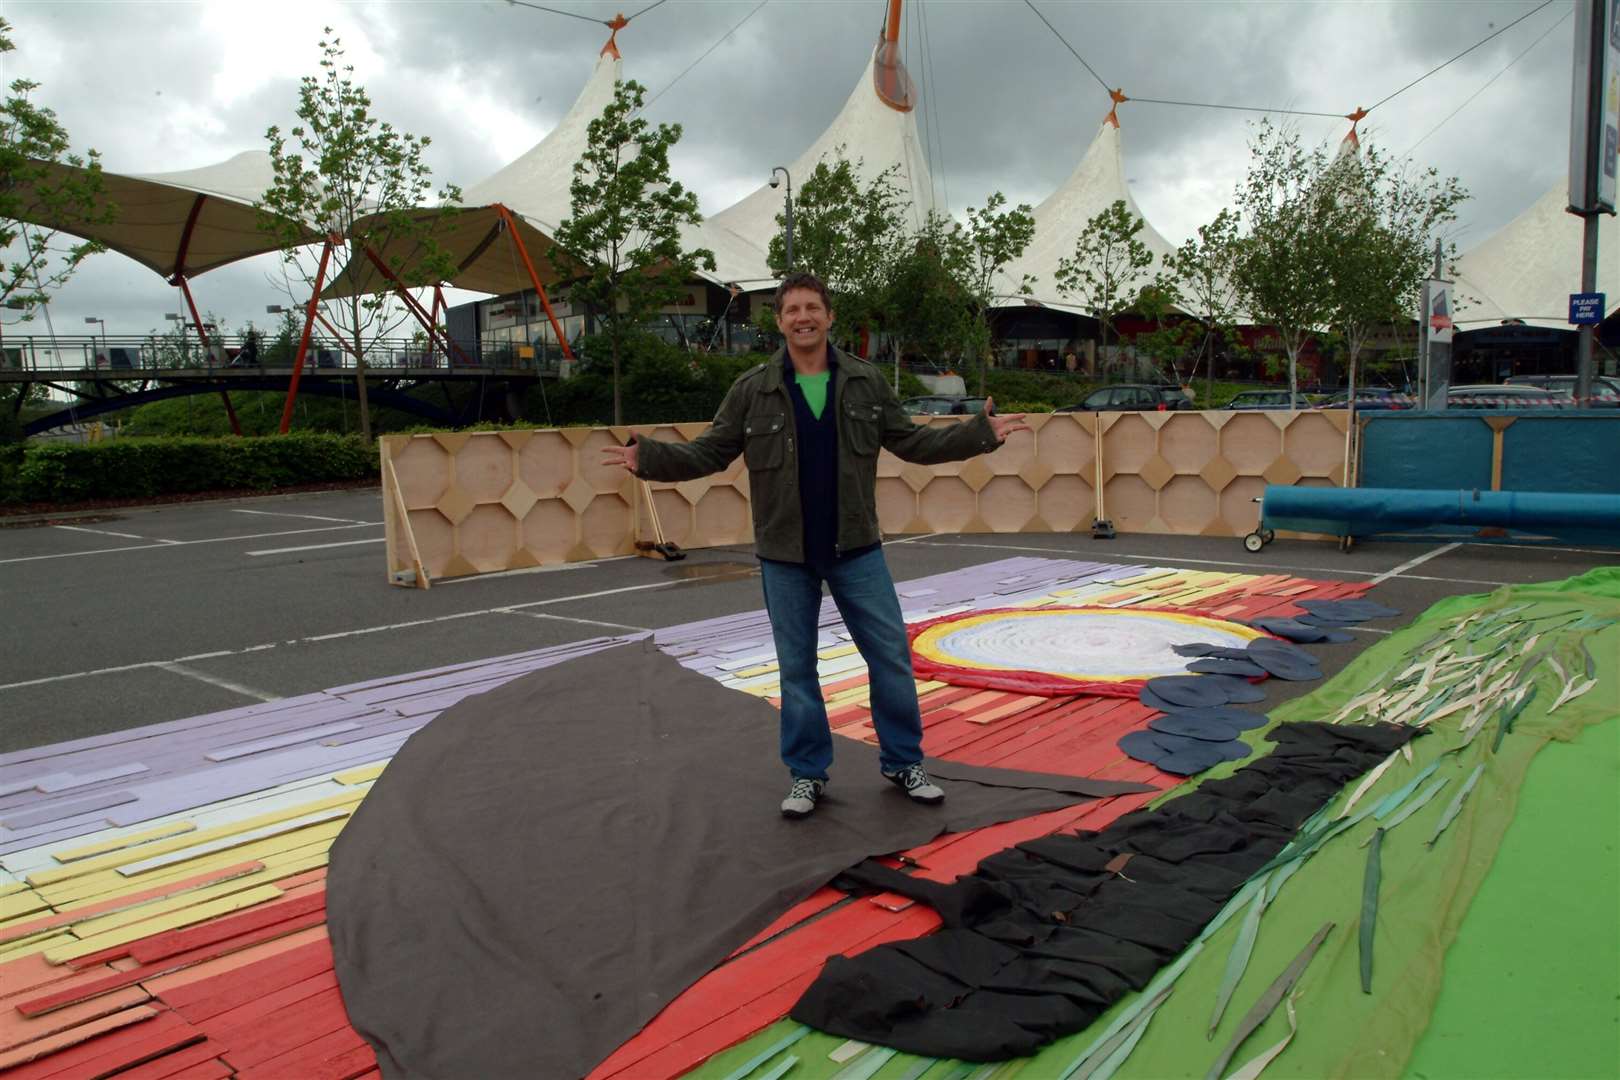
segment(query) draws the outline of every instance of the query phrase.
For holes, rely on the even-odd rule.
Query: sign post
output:
[[[1453,283],[1439,277],[1443,272],[1442,253],[1437,242],[1435,257],[1435,277],[1425,281],[1421,292],[1420,331],[1420,378],[1418,407],[1430,411],[1444,411],[1447,407],[1451,367],[1451,349],[1455,332]]]
[[[1598,213],[1614,214],[1620,201],[1620,0],[1576,0],[1571,121],[1569,211],[1584,218],[1581,294],[1597,295]],[[1576,399],[1583,402],[1590,399],[1594,356],[1595,324],[1580,324],[1577,358]]]

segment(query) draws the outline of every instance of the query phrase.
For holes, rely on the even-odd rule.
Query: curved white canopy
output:
[[[880,97],[874,75],[875,62],[884,45],[879,43],[843,108],[816,141],[788,167],[796,185],[805,182],[819,162],[841,156],[859,165],[858,176],[867,181],[894,165],[911,227],[920,226],[934,206],[933,185],[917,129],[914,111],[898,109]],[[763,184],[754,192],[687,233],[687,243],[707,247],[716,253],[716,271],[704,275],[717,283],[736,282],[745,289],[760,289],[773,281],[766,259],[769,243],[779,230],[775,217],[783,211],[785,191]]]
[[[1567,186],[1562,180],[1514,220],[1458,259],[1456,269],[1456,291],[1460,302],[1456,320],[1459,329],[1476,329],[1518,319],[1530,325],[1568,329],[1569,294],[1580,291],[1583,223],[1580,218],[1567,213]],[[1607,215],[1599,217],[1599,258],[1597,291],[1606,293],[1608,315],[1620,310],[1620,220]]]
[[[1026,274],[1034,276],[1033,299],[1046,306],[1080,311],[1074,300],[1065,301],[1057,290],[1055,278],[1060,260],[1073,255],[1075,243],[1091,219],[1118,201],[1124,201],[1129,212],[1145,224],[1138,236],[1155,258],[1152,270],[1156,270],[1164,256],[1175,249],[1142,215],[1125,180],[1120,130],[1112,112],[1102,124],[1080,162],[1063,184],[1034,210],[1035,234],[1021,258],[1008,267],[1000,283],[1009,303],[1022,303],[1024,298],[1012,295],[1018,281]]]

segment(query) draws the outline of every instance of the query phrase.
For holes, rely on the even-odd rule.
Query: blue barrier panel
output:
[[[1410,490],[1489,490],[1620,494],[1620,410],[1535,410],[1448,411],[1439,413],[1396,411],[1361,414],[1362,444],[1358,486]],[[1500,462],[1500,484],[1492,482]]]
[[[1444,527],[1447,535],[1475,538],[1485,529],[1506,530],[1581,542],[1620,546],[1620,495],[1553,492],[1497,492],[1473,490],[1448,491],[1371,488],[1345,489],[1267,485],[1262,501],[1262,527],[1352,537]]]
[[[1491,489],[1493,433],[1477,414],[1431,413],[1395,411],[1358,415],[1363,420],[1361,462],[1356,486],[1399,489]]]
[[[1503,431],[1503,458],[1501,489],[1509,492],[1530,490],[1620,494],[1620,410],[1591,410],[1563,417],[1521,415]]]

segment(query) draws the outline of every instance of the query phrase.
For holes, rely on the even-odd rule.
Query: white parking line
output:
[[[96,549],[78,552],[70,552],[0,559],[0,565],[94,555],[158,549],[173,547],[229,542],[333,531],[365,527],[382,527],[382,522],[365,522],[352,525],[341,525],[255,534],[207,538],[181,541],[166,540],[162,542],[127,546],[114,549]]]
[[[304,645],[441,623],[494,614],[508,614],[525,609],[599,598],[607,596],[669,587],[687,583],[686,579],[672,579],[617,588],[456,613],[439,616],[267,643],[236,649],[221,650],[164,660],[147,661],[26,680],[0,685],[0,691],[23,688],[102,675],[239,655],[270,650],[278,647]]]
[[[316,515],[300,514],[243,509],[233,509],[232,512],[264,516],[278,516],[337,523],[362,524],[370,524],[356,519],[350,519]]]
[[[1454,542],[1435,549],[1407,561],[1373,578],[1370,583],[1375,585],[1396,577],[1401,576],[1404,572],[1432,559],[1445,554],[1462,546],[1461,542]]]
[[[78,526],[56,525],[52,528],[70,531],[117,537],[144,541],[160,544],[170,544],[179,543],[177,541],[148,538],[140,535],[122,533],[109,530],[94,529]]]
[[[502,613],[544,620],[562,621],[571,623],[596,626],[640,632],[651,632],[649,628],[634,626],[599,620],[561,616],[548,613],[524,611],[507,610]]]
[[[251,698],[264,702],[278,700],[280,695],[271,694],[239,683],[199,671],[176,662],[166,662],[156,665],[161,669],[206,683]]]
[[[249,551],[244,554],[251,557],[265,556],[289,553],[385,542],[386,537],[378,537],[359,540],[280,548]]]

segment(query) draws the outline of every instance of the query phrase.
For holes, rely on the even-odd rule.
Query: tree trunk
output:
[[[1293,396],[1297,394],[1298,389],[1297,368],[1297,361],[1302,343],[1296,343],[1290,342],[1286,347],[1288,362],[1288,369],[1289,389],[1292,401]]]
[[[356,363],[356,385],[360,432],[364,443],[368,445],[372,442],[372,435],[366,379],[366,364],[360,326],[360,301],[356,298],[351,300],[352,329]]]
[[[611,332],[610,337],[610,344],[612,371],[613,425],[620,427],[623,423],[623,418],[621,402],[621,365],[618,336],[617,332]]]

